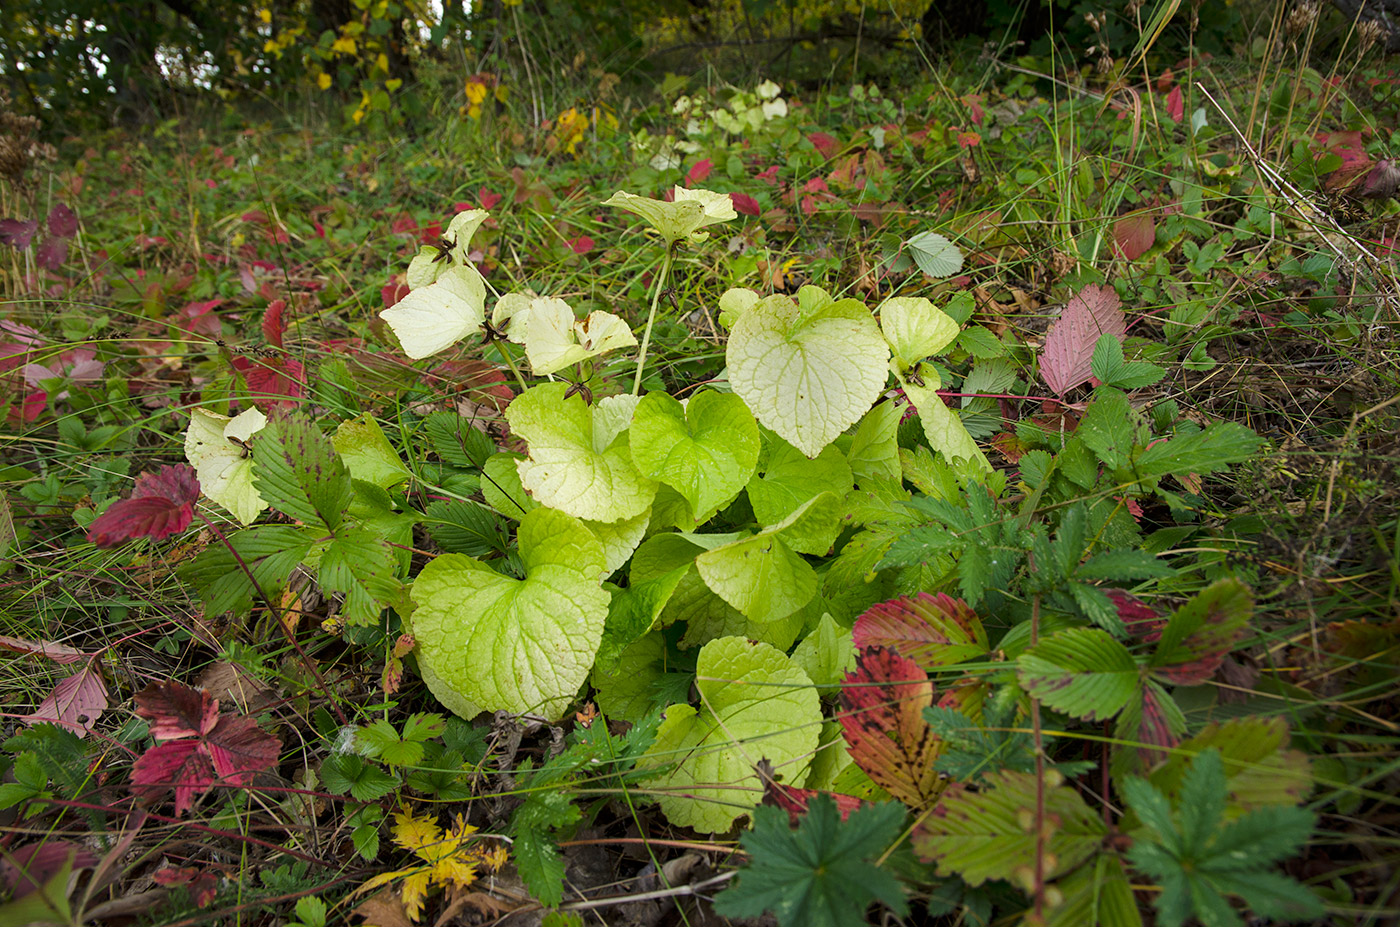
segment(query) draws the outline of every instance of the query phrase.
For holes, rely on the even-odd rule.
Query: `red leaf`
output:
[[[35,260],[40,267],[49,270],[58,270],[66,260],[68,252],[68,239],[55,238],[51,237],[44,241],[36,251]]]
[[[1360,195],[1364,198],[1373,199],[1387,199],[1394,196],[1400,184],[1400,169],[1393,160],[1386,159],[1377,162],[1361,183]]]
[[[203,691],[172,683],[152,685],[135,696],[137,714],[151,722],[150,732],[157,741],[165,741],[142,755],[133,767],[132,790],[154,796],[174,787],[176,814],[180,814],[219,780],[231,785],[246,785],[255,773],[274,766],[280,751],[280,740],[262,731],[251,717],[218,714],[218,701]]]
[[[37,654],[59,664],[73,663],[92,656],[92,654],[59,644],[47,641],[31,641],[21,638],[0,636],[0,648],[22,654]]]
[[[942,594],[919,593],[917,597],[901,597],[874,605],[855,621],[853,637],[856,648],[887,647],[926,670],[959,662],[988,652],[988,642],[980,620],[965,601]]]
[[[48,228],[50,235],[62,238],[70,238],[76,235],[78,228],[77,218],[73,211],[62,202],[53,207],[48,217]]]
[[[38,390],[25,395],[18,406],[12,406],[9,411],[9,422],[20,424],[26,424],[34,422],[42,413],[46,407],[48,395],[46,391]]]
[[[502,199],[504,195],[492,192],[483,186],[478,190],[478,198],[482,209],[488,211],[495,207]]]
[[[6,244],[16,249],[23,249],[28,247],[38,227],[38,220],[3,219],[0,223],[0,244]]]
[[[1150,212],[1140,211],[1119,218],[1115,222],[1113,231],[1115,250],[1128,261],[1135,260],[1151,248],[1155,241],[1155,220]]]
[[[198,498],[200,486],[192,468],[184,464],[164,467],[157,471],[143,474],[137,481],[135,490],[130,498],[113,503],[89,528],[89,538],[97,547],[110,547],[138,537],[148,537],[158,540],[184,530],[193,519],[193,505]]]
[[[40,842],[25,845],[0,856],[0,882],[9,892],[12,899],[16,901],[34,892],[53,878],[71,857],[73,871],[93,867],[97,862],[97,858],[79,844],[60,839],[46,839]]]
[[[758,216],[761,212],[761,208],[758,202],[751,196],[745,193],[731,192],[729,195],[733,204],[735,211],[740,214],[752,216]]]
[[[777,176],[780,169],[779,165],[773,165],[755,174],[755,178],[771,185],[777,185],[778,181]]]
[[[287,330],[287,326],[284,320],[285,301],[278,299],[269,304],[264,314],[262,322],[262,330],[264,337],[268,344],[280,349],[283,348],[283,336]]]
[[[713,162],[708,159],[704,159],[695,163],[686,175],[686,185],[691,186],[703,182],[711,173],[713,169]]]
[[[960,132],[958,136],[958,143],[961,148],[966,149],[979,146],[981,142],[981,135],[976,132]]]
[[[152,876],[155,883],[164,886],[184,886],[198,907],[203,908],[213,901],[216,896],[219,885],[219,875],[196,867],[184,867],[180,868],[169,867],[156,871]]]
[[[1172,88],[1167,97],[1167,112],[1172,121],[1179,124],[1184,120],[1184,100],[1180,86]]]
[[[944,781],[932,767],[943,746],[922,716],[923,710],[933,704],[933,687],[919,665],[888,648],[869,648],[860,652],[855,670],[845,676],[840,696],[842,710],[840,720],[851,757],[870,778],[897,799],[917,810],[932,804],[943,790]]]
[[[1101,335],[1108,333],[1121,338],[1126,334],[1126,320],[1117,295],[1113,287],[1102,285],[1089,285],[1068,301],[1059,318],[1047,331],[1040,365],[1042,378],[1057,397],[1088,381],[1092,375],[1090,363],[1093,351]]]
[[[384,308],[392,308],[395,304],[409,293],[410,289],[407,284],[399,283],[390,283],[381,288],[381,297]]]
[[[1108,589],[1107,594],[1117,610],[1117,614],[1133,637],[1145,643],[1155,643],[1160,639],[1162,630],[1166,624],[1166,620],[1149,605],[1132,595],[1119,589]]]
[[[299,361],[288,358],[261,359],[251,360],[242,356],[232,358],[232,364],[236,370],[244,375],[248,390],[255,404],[264,408],[270,408],[290,406],[305,396],[305,377],[303,365]]]
[[[585,254],[591,251],[595,246],[595,242],[590,236],[580,236],[566,241],[569,246],[576,254]]]
[[[1149,664],[1152,674],[1160,680],[1175,685],[1201,685],[1213,676],[1234,644],[1242,637],[1253,609],[1253,600],[1249,588],[1237,580],[1221,580],[1209,586],[1171,616],[1163,629],[1158,649]]]
[[[217,338],[222,332],[220,320],[213,312],[223,301],[219,299],[206,301],[197,301],[188,303],[177,312],[175,316],[181,327],[192,334],[201,334]]]
[[[863,803],[859,798],[849,795],[788,786],[775,781],[770,777],[765,780],[765,792],[762,804],[774,806],[787,811],[793,826],[797,826],[801,816],[807,812],[810,801],[819,795],[829,794],[834,800],[842,821],[846,820],[852,812],[859,809]]]
[[[822,132],[815,132],[808,135],[807,138],[824,158],[829,159],[833,157],[839,152],[840,144],[834,137]]]
[[[109,705],[107,689],[96,660],[90,660],[83,669],[59,682],[34,713],[20,717],[28,724],[50,722],[69,729],[79,737],[84,737],[94,726],[100,715]]]

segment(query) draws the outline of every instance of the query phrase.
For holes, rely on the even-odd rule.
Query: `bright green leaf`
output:
[[[752,475],[759,455],[759,431],[751,412],[739,396],[707,390],[692,396],[685,406],[667,394],[656,392],[641,398],[633,417],[629,439],[633,459],[642,475],[672,487],[685,498],[697,523],[708,521],[717,511],[734,499]]]

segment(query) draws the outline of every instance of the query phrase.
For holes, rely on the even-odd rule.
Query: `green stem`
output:
[[[637,370],[632,395],[639,395],[643,377],[645,360],[647,356],[653,325],[656,317],[661,295],[665,287],[673,259],[673,245],[666,250],[656,282],[647,323],[644,332],[637,360]]]
[[[529,388],[528,384],[507,348],[503,345],[496,345],[497,350],[511,370],[519,384],[522,393]]]

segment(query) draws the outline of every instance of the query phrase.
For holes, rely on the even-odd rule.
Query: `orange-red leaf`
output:
[[[916,809],[925,807],[937,799],[945,784],[933,767],[943,745],[923,717],[923,710],[933,704],[934,690],[926,674],[917,664],[886,647],[864,649],[857,659],[856,669],[845,677],[840,695],[843,734],[853,761],[895,798]]]

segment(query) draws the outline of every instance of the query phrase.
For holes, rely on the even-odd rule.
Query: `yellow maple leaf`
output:
[[[421,856],[425,848],[441,844],[442,833],[434,817],[416,817],[410,807],[405,807],[402,811],[395,814],[395,826],[393,830],[393,841],[403,848]]]

